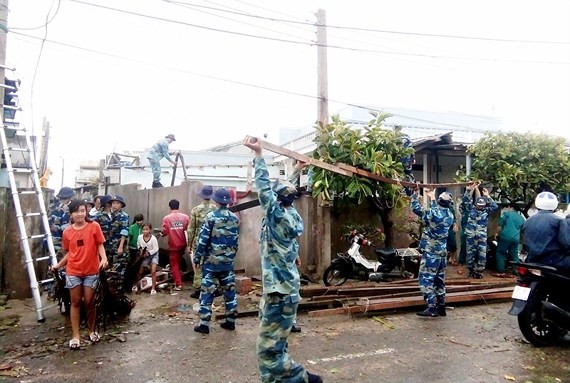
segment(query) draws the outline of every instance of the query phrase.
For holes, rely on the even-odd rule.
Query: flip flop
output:
[[[460,275],[465,275],[465,271],[461,269],[456,271],[458,272],[457,273]]]
[[[496,273],[492,275],[495,277],[500,278],[505,278],[508,276],[504,273]]]
[[[92,332],[89,336],[89,338],[91,342],[96,343],[100,341],[101,339],[101,338],[97,332]]]
[[[74,338],[69,341],[69,348],[72,350],[78,350],[80,347],[80,340],[76,338]]]

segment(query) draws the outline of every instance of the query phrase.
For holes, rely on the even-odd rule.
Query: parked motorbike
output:
[[[570,274],[560,272],[554,267],[533,263],[515,263],[519,276],[518,280],[512,295],[513,301],[509,314],[517,316],[519,327],[524,337],[535,346],[549,346],[556,343],[570,331],[570,292]]]
[[[416,278],[418,274],[420,260],[421,256],[417,250],[412,248],[402,249],[395,249],[390,247],[375,249],[375,254],[378,261],[371,261],[364,257],[360,252],[361,246],[373,246],[373,244],[363,235],[353,231],[349,236],[349,240],[351,245],[346,253],[339,253],[328,268],[324,271],[323,278],[325,286],[339,286],[345,283],[349,279],[353,279],[378,282],[387,281],[394,277],[403,278]]]

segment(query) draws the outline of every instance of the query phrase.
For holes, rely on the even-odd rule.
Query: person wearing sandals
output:
[[[101,338],[95,330],[96,321],[95,302],[95,292],[99,282],[99,272],[107,267],[107,258],[103,244],[105,239],[98,223],[93,221],[89,218],[85,201],[77,200],[72,200],[69,205],[71,224],[64,230],[62,238],[62,247],[65,253],[64,258],[51,268],[52,273],[66,265],[66,287],[70,289],[71,301],[70,316],[73,336],[69,343],[70,349],[78,349],[80,345],[80,310],[82,301],[85,306],[87,314],[87,324],[89,331],[89,338],[91,342],[98,342]]]
[[[142,234],[138,235],[137,244],[140,254],[143,258],[143,260],[139,270],[136,282],[132,289],[133,293],[138,291],[137,284],[140,282],[144,269],[150,267],[151,271],[152,285],[150,295],[156,295],[156,270],[159,260],[159,246],[156,237],[152,235],[152,226],[149,222],[142,224]]]

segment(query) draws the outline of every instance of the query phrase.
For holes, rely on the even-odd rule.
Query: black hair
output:
[[[68,205],[70,217],[72,213],[77,212],[81,206],[85,207],[86,212],[85,221],[88,222],[92,222],[92,221],[89,216],[87,209],[87,205],[86,201],[77,199],[72,199]],[[72,221],[71,218],[70,221]]]
[[[144,221],[144,217],[141,213],[135,215],[133,220],[133,224],[140,221]]]
[[[169,208],[173,210],[178,210],[180,204],[178,200],[174,199],[173,199],[169,201]]]
[[[144,227],[148,227],[152,233],[153,226],[152,228],[152,224],[148,222],[146,222],[140,227],[144,229]]]

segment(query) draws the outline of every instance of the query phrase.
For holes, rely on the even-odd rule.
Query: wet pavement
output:
[[[356,317],[338,316],[319,318],[299,317],[302,333],[290,335],[290,353],[309,370],[322,376],[325,382],[536,382],[570,382],[570,341],[558,347],[536,348],[523,341],[515,317],[508,316],[509,302],[484,305],[463,306],[448,310],[446,318],[419,318],[412,312],[386,313]],[[56,382],[171,383],[175,382],[210,383],[238,383],[259,382],[255,352],[258,318],[240,318],[235,333],[219,328],[219,322],[212,322],[210,335],[201,335],[192,330],[198,319],[191,307],[197,301],[189,297],[190,291],[186,290],[173,295],[161,293],[153,297],[143,293],[137,296],[137,305],[128,321],[111,325],[99,344],[91,344],[83,339],[81,351],[71,351],[67,348],[70,332],[64,316],[59,314],[55,308],[46,311],[47,322],[38,324],[28,301],[8,301],[10,308],[0,310],[0,382]],[[254,294],[239,300],[242,310],[254,307],[256,299]],[[221,298],[216,298],[215,305],[221,305]]]

